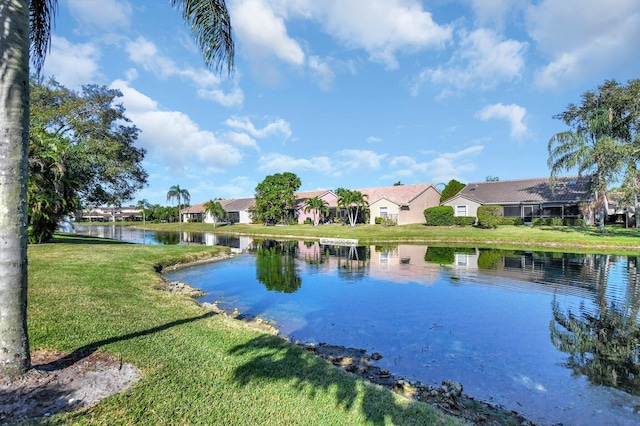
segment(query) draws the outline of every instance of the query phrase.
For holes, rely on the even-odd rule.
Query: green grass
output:
[[[53,416],[43,421],[44,424],[92,424],[257,425],[310,424],[342,425],[365,424],[462,424],[458,420],[445,416],[427,404],[411,401],[352,376],[280,338],[251,329],[241,322],[207,312],[191,299],[158,290],[160,279],[155,270],[163,265],[206,258],[226,249],[216,247],[158,246],[126,244],[86,237],[59,236],[54,243],[29,247],[29,328],[32,350],[55,349],[82,355],[97,351],[109,352],[142,370],[142,378],[132,389],[106,399],[96,406],[79,412]]]
[[[203,231],[283,238],[318,238],[325,237],[358,239],[360,243],[382,243],[389,242],[470,245],[481,247],[540,248],[563,250],[602,252],[613,254],[640,254],[640,230],[609,226],[604,234],[600,234],[597,227],[501,226],[496,229],[485,229],[474,227],[435,227],[418,224],[398,226],[360,225],[354,228],[341,225],[323,225],[315,227],[310,225],[272,226],[237,224],[229,226],[218,226],[215,230],[211,224],[196,223],[146,224],[145,229],[162,230]]]

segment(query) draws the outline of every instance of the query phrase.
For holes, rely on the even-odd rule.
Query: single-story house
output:
[[[438,206],[441,194],[439,190],[431,184],[426,183],[424,184],[415,184],[361,189],[357,190],[367,196],[367,200],[369,204],[369,224],[375,224],[375,218],[379,217],[395,221],[399,225],[418,223],[424,223],[424,210],[427,208]]]
[[[479,206],[488,205],[501,206],[504,217],[521,217],[525,223],[530,223],[535,218],[583,218],[580,205],[592,203],[595,199],[591,186],[591,175],[579,176],[557,177],[553,189],[548,178],[540,178],[470,183],[454,196],[440,204],[450,206],[454,209],[454,216],[466,216],[477,217],[477,210]]]
[[[224,200],[227,201],[222,205],[223,209],[227,211],[229,215],[228,220],[231,224],[235,223],[248,224],[252,223],[252,217],[248,209],[255,204],[255,198],[243,198],[241,199]]]
[[[134,221],[143,221],[142,207],[131,206],[97,206],[84,209],[81,216],[76,220],[83,221],[90,221],[105,222],[129,220]]]
[[[327,202],[329,209],[329,215],[323,218],[323,222],[329,222],[333,221],[333,218],[337,216],[338,211],[337,201],[338,197],[332,190],[319,190],[315,191],[299,192],[295,193],[296,199],[296,207],[299,224],[303,224],[306,219],[310,219],[313,220],[313,211],[305,212],[306,204],[307,200],[314,197],[317,197]]]

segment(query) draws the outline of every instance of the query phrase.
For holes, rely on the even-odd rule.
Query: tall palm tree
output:
[[[142,199],[141,201],[140,199],[136,205],[136,206],[141,209],[143,217],[143,225],[146,224],[146,209],[150,207],[149,203],[147,199]]]
[[[228,213],[222,206],[218,201],[210,200],[206,202],[205,201],[204,205],[204,213],[210,215],[212,218],[214,227],[215,229],[218,219],[219,219],[228,217]]]
[[[41,70],[50,43],[53,20],[58,4],[58,0],[3,0],[0,4],[0,21],[2,25],[2,42],[0,46],[0,124],[0,171],[0,208],[8,213],[0,214],[0,275],[0,349],[0,376],[14,379],[30,368],[30,359],[27,326],[27,205],[26,201],[28,132],[29,122],[29,51],[37,73]],[[206,65],[221,72],[225,64],[229,73],[233,70],[234,49],[230,19],[224,0],[170,0],[171,4],[181,12],[203,54]]]
[[[360,211],[365,211],[368,207],[368,203],[366,199],[366,196],[359,191],[340,188],[335,191],[338,196],[338,205],[346,210],[351,228],[355,227]]]
[[[328,202],[322,199],[317,196],[315,196],[306,200],[304,209],[305,213],[312,212],[314,222],[314,226],[318,226],[321,217],[328,215],[330,211]]]
[[[181,199],[186,204],[188,204],[190,200],[190,195],[187,189],[181,189],[179,185],[175,185],[171,187],[167,193],[167,203],[173,200],[177,200],[178,206],[178,214],[179,222],[182,222],[182,217],[180,211],[181,203]]]

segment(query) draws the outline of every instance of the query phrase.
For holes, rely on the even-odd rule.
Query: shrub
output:
[[[310,218],[305,218],[304,223],[306,225],[308,225],[313,224],[313,220]]]
[[[580,218],[568,218],[564,219],[564,225],[569,226],[573,226],[582,227],[586,226],[586,222],[584,219]]]
[[[454,224],[454,214],[453,207],[449,206],[436,206],[424,210],[424,213],[426,224],[430,226],[450,226]]]
[[[454,224],[458,226],[469,226],[474,225],[476,221],[476,217],[472,216],[456,216],[458,217],[454,217]]]
[[[384,219],[381,217],[375,217],[375,224],[379,224],[378,225],[383,223]]]
[[[502,215],[502,208],[499,206],[480,206],[477,211],[478,219],[478,223],[481,227],[486,228],[495,228],[502,223],[503,218]]]
[[[524,224],[524,222],[522,218],[518,217],[503,217],[500,224],[503,225],[510,225],[519,226]]]

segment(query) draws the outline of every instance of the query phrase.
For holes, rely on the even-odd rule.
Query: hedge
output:
[[[424,213],[426,224],[430,226],[449,226],[454,225],[454,214],[453,207],[449,206],[436,206],[424,210]]]
[[[478,219],[478,223],[481,227],[486,228],[495,228],[502,223],[503,218],[502,213],[502,207],[498,206],[479,206],[477,211]]]
[[[455,218],[454,216],[454,221],[455,225],[460,226],[470,226],[475,224],[476,222],[476,217],[474,216],[456,216]]]

